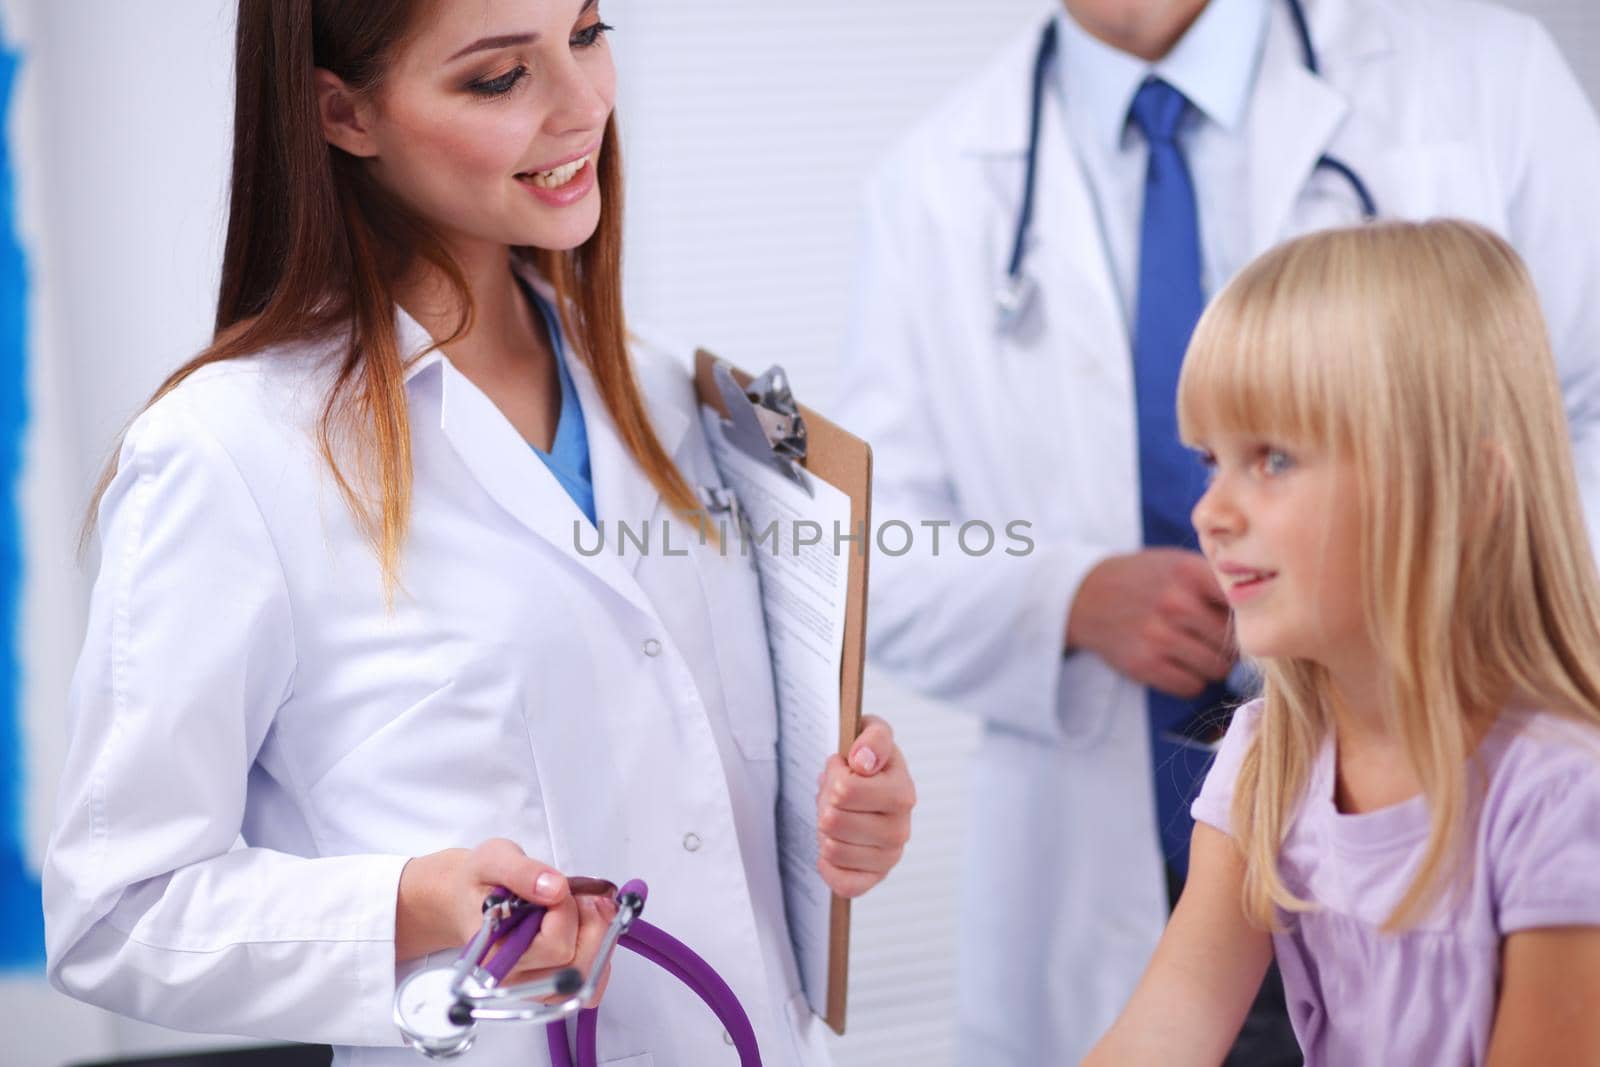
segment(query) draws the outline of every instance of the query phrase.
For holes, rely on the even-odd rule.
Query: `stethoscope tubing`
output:
[[[1036,52],[1032,75],[1028,145],[1023,192],[1006,272],[1006,284],[1000,292],[1019,293],[1024,287],[1024,263],[1027,239],[1032,223],[1038,176],[1039,147],[1046,80],[1050,66],[1058,49],[1058,24],[1053,17],[1044,29]],[[1372,220],[1378,216],[1377,204],[1367,185],[1351,166],[1325,153],[1317,161],[1316,168],[1331,170],[1347,181],[1360,203],[1363,219]],[[1285,0],[1301,46],[1304,67],[1312,74],[1320,76],[1320,64],[1301,0]]]
[[[637,880],[627,883],[616,895],[620,906],[627,907],[630,899],[635,912],[614,944],[626,948],[671,974],[696,994],[719,1019],[739,1056],[741,1067],[760,1067],[761,1061],[756,1033],[736,993],[712,966],[682,942],[637,915],[649,893],[644,883]],[[476,940],[464,947],[456,962],[458,967],[481,967],[498,987],[539,934],[547,909],[518,899],[498,886],[490,897],[508,910],[505,917],[484,940]],[[565,1017],[546,1023],[546,1041],[553,1067],[595,1067],[598,1063],[597,1034],[598,1008],[579,1009],[573,1043],[569,1044]],[[576,972],[571,972],[571,981],[576,984]]]
[[[668,972],[690,989],[706,1004],[723,1024],[740,1058],[741,1067],[760,1067],[759,1047],[753,1027],[736,995],[719,974],[684,944],[662,930],[642,920],[636,920],[618,943]],[[547,1023],[546,1036],[553,1067],[594,1067],[597,1063],[597,1034],[598,1010],[585,1008],[577,1018],[574,1050],[569,1045],[564,1021]]]

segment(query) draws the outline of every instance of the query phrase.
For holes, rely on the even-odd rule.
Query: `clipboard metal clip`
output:
[[[734,378],[729,364],[719,359],[713,366],[714,378],[729,415],[722,422],[728,442],[760,463],[773,466],[812,497],[814,491],[801,465],[807,454],[807,434],[804,419],[792,394],[785,371],[775,364],[747,386],[741,388]]]

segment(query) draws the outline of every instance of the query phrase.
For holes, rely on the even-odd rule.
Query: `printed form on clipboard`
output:
[[[779,794],[777,832],[786,914],[806,994],[811,1010],[839,1034],[844,1033],[849,953],[850,902],[833,894],[817,871],[817,776],[831,753],[845,754],[859,732],[870,517],[871,454],[868,445],[794,400],[782,369],[775,366],[756,379],[703,350],[696,354],[696,383],[705,430],[726,492],[706,502],[715,526],[721,517],[729,528],[729,552],[748,552],[758,571],[774,677],[779,723]]]

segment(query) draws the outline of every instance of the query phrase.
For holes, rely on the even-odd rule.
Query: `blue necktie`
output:
[[[1176,388],[1184,353],[1204,305],[1201,278],[1201,255],[1194,185],[1176,136],[1190,103],[1179,90],[1152,76],[1140,87],[1129,115],[1150,146],[1141,229],[1134,349],[1134,374],[1139,442],[1141,509],[1145,546],[1197,546],[1189,515],[1205,488],[1204,470],[1179,440],[1176,415]],[[1192,701],[1148,690],[1157,813],[1164,855],[1179,875],[1186,873],[1191,820],[1187,810],[1211,761],[1204,751],[1163,739],[1163,733],[1181,728],[1226,698],[1222,686],[1214,686]]]

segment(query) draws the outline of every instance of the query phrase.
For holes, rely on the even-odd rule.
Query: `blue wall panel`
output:
[[[39,879],[26,867],[23,740],[20,722],[20,599],[23,562],[21,514],[19,504],[22,453],[27,419],[26,386],[26,318],[28,279],[16,224],[16,204],[9,120],[19,58],[0,37],[0,184],[0,969],[35,970],[45,960]]]

